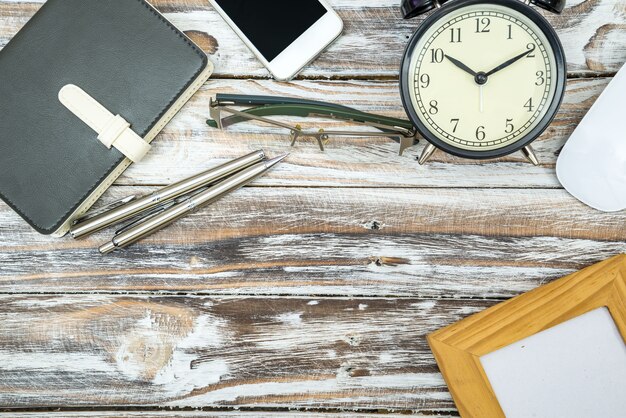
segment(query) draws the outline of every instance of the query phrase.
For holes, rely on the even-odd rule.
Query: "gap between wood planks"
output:
[[[331,294],[327,293],[323,294],[303,294],[297,295],[285,293],[279,293],[268,295],[261,295],[250,293],[215,293],[207,291],[118,291],[108,290],[106,291],[82,291],[70,292],[66,291],[54,292],[49,291],[41,292],[28,292],[24,293],[0,291],[0,296],[38,297],[49,296],[70,296],[81,295],[145,297],[172,297],[201,298],[212,297],[220,299],[256,299],[263,300],[268,298],[297,299],[312,299],[321,300],[325,299],[334,300],[352,300],[356,301],[363,300],[407,300],[430,301],[455,301],[460,302],[477,301],[500,302],[512,299],[509,297],[496,296],[492,297],[488,296],[474,297],[470,296],[460,297],[456,296],[454,297],[445,295],[437,297],[431,296],[409,295],[359,295]]]
[[[363,418],[382,416],[393,418],[407,416],[418,417],[428,417],[451,418],[460,416],[455,410],[423,410],[416,413],[414,410],[359,409],[319,408],[256,408],[244,407],[238,408],[216,407],[194,408],[159,407],[136,407],[132,407],[52,408],[0,408],[0,414],[10,413],[17,418],[22,416],[32,418],[40,415],[53,418],[60,417],[66,418],[81,417],[120,417],[119,413],[129,414],[128,418],[136,416],[141,417],[148,417],[167,416],[177,418],[197,418],[230,417],[243,418],[252,417],[259,418],[288,416],[294,418],[304,416],[311,418],[341,418],[350,417],[356,414]]]
[[[380,75],[376,76],[370,75],[348,75],[344,76],[340,75],[332,75],[328,76],[316,75],[300,75],[289,81],[349,81],[397,81],[400,75]],[[583,71],[581,72],[568,73],[567,79],[569,80],[587,78],[611,78],[615,76],[617,72],[601,72]],[[272,78],[268,76],[242,75],[241,76],[235,75],[215,74],[211,76],[211,80],[272,80]]]
[[[337,185],[278,185],[250,184],[241,187],[249,189],[340,189],[363,190],[402,190],[404,189],[412,191],[427,190],[473,190],[477,191],[482,190],[506,190],[511,192],[525,190],[564,190],[563,187],[534,186],[522,187],[510,187],[498,186],[490,187],[478,186],[474,187],[460,186],[413,186],[379,186],[381,187],[353,185],[355,186]],[[143,187],[148,188],[155,187],[160,188],[169,184],[144,184],[134,183],[132,184],[113,184],[117,188],[134,188]]]
[[[118,416],[128,412],[133,412],[140,416],[148,416],[164,414],[175,414],[181,416],[227,416],[231,415],[242,416],[256,416],[261,415],[265,417],[286,415],[291,416],[300,416],[299,412],[320,412],[319,416],[330,417],[338,415],[346,417],[352,414],[388,414],[397,418],[403,414],[414,414],[416,410],[403,410],[352,408],[343,409],[333,408],[282,408],[278,407],[240,408],[175,408],[132,406],[104,406],[91,408],[36,408],[0,409],[0,412],[7,412],[13,415],[21,414],[55,412],[64,417],[70,414],[81,416],[95,415],[106,416]],[[499,187],[427,187],[387,186],[383,187],[359,186],[317,186],[287,185],[283,186],[251,185],[250,188],[301,189],[339,189],[343,188],[364,189],[404,189],[411,190],[446,189],[455,190],[459,189],[478,190],[496,189],[517,190],[554,190],[562,188],[553,186],[515,188]],[[117,296],[121,295],[162,296],[170,296],[203,297],[212,296],[213,292],[201,292],[179,291],[174,292],[162,291],[129,292],[121,291],[86,291],[82,292],[31,292],[18,295],[22,296],[69,295],[76,294],[83,295],[88,294]],[[473,300],[486,300],[501,301],[509,298],[471,297],[426,297],[418,295],[411,296],[375,295],[352,295],[348,299],[379,299],[454,300],[462,302]],[[397,81],[397,75],[355,75],[337,76],[306,75],[298,77],[295,81],[315,80],[360,81]],[[612,72],[599,73],[582,71],[568,74],[568,79],[593,78],[610,78],[616,73]],[[312,298],[329,300],[347,297],[339,294],[307,295],[276,294],[271,297],[290,298]],[[416,416],[459,416],[456,412],[444,409],[435,409],[428,411],[420,411]],[[269,77],[257,76],[238,76],[218,75],[212,78],[219,80],[267,80]],[[235,298],[256,297],[266,299],[267,295],[257,296],[238,293],[231,296]],[[231,297],[221,293],[214,296],[220,298]],[[12,292],[0,292],[4,295],[17,295]],[[553,163],[543,167],[553,167]],[[133,186],[129,183],[123,187]],[[482,164],[476,161],[476,165]],[[148,186],[144,184],[136,186]]]

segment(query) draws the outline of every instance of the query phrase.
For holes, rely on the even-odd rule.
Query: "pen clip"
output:
[[[174,201],[170,201],[172,202],[165,203],[151,209],[140,214],[133,219],[127,224],[115,231],[114,236],[117,236],[131,228],[150,219],[175,205]]]
[[[116,231],[113,236],[117,236],[130,229],[140,224],[145,222],[178,204],[184,202],[208,189],[208,187],[202,187],[180,197],[164,202],[152,208],[140,213],[132,219],[128,224],[124,225]]]
[[[111,203],[101,208],[96,211],[89,212],[80,217],[75,219],[72,223],[72,225],[75,225],[91,219],[101,214],[131,202],[139,198],[135,195],[131,195]]]

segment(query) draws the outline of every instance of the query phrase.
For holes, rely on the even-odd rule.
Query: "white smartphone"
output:
[[[290,80],[340,35],[343,29],[343,22],[336,12],[332,10],[325,0],[209,0],[213,6],[272,74],[276,80]]]

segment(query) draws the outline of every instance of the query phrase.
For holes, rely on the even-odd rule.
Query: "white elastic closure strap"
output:
[[[98,134],[98,139],[109,149],[114,146],[117,149],[129,159],[134,162],[139,162],[150,150],[151,146],[132,130],[129,123],[119,115],[114,115],[82,89],[74,85],[66,85],[59,91],[59,98],[60,102]]]

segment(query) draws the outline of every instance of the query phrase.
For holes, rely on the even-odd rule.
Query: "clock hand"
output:
[[[511,65],[527,55],[534,51],[534,49],[530,49],[521,54],[518,55],[508,60],[485,74],[487,77],[492,75],[497,72]]]
[[[478,74],[460,61],[448,55],[443,55],[456,66],[474,77]]]

